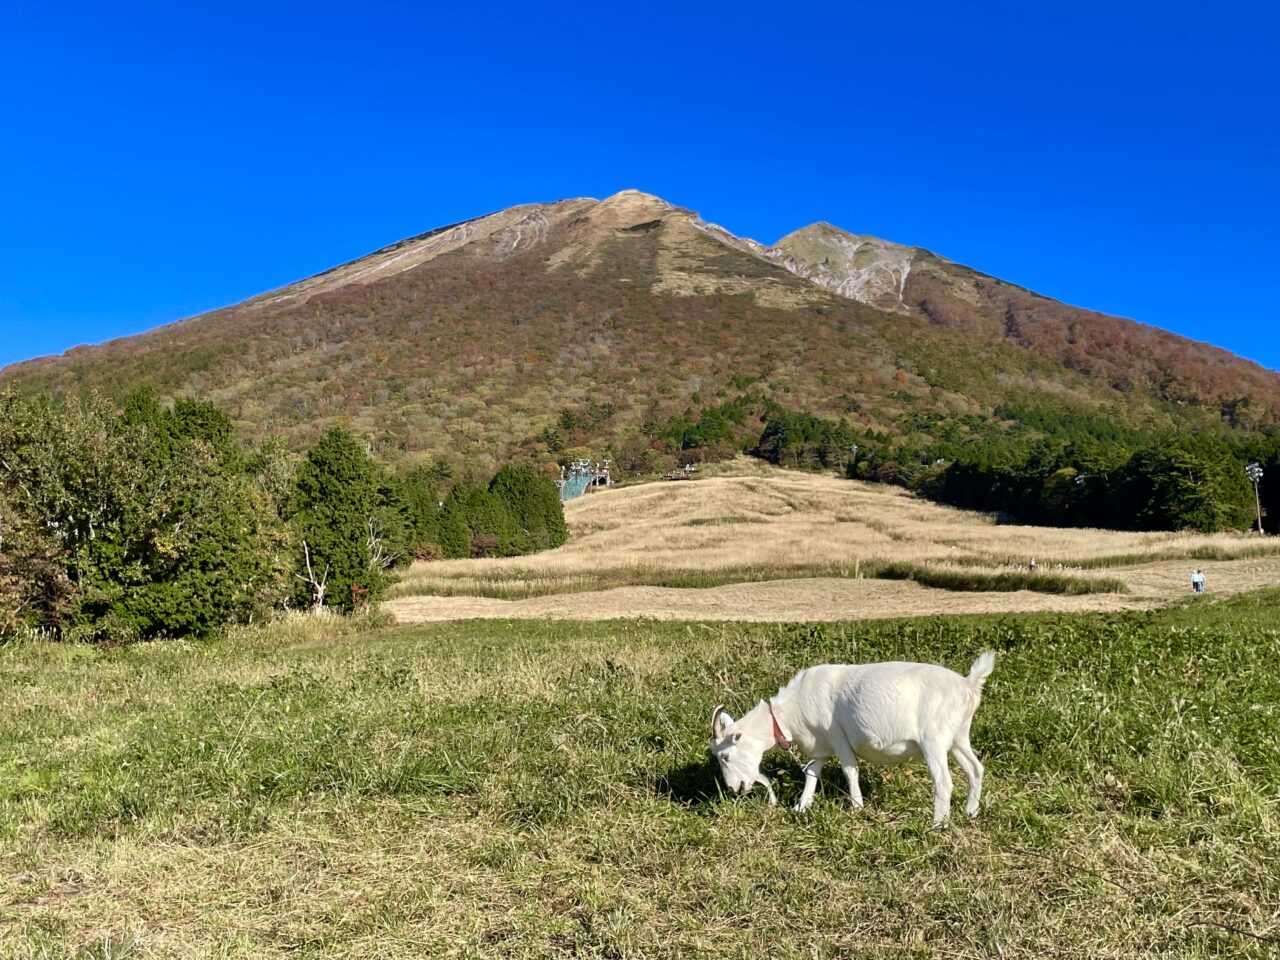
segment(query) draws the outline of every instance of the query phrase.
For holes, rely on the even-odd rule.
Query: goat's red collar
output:
[[[768,709],[772,724],[772,730],[776,743],[785,750],[790,750],[792,747],[792,741],[788,739],[782,730],[773,709],[771,702],[767,702]]]

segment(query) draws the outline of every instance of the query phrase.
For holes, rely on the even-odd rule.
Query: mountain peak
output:
[[[599,202],[607,204],[642,203],[653,204],[668,207],[672,206],[660,197],[632,188],[628,188],[619,191]]]
[[[902,311],[906,309],[904,298],[905,285],[918,249],[864,235],[853,234],[824,221],[819,221],[786,235],[766,253],[768,257],[792,272],[842,296],[889,310]]]
[[[919,249],[866,234],[856,234],[825,221],[818,221],[791,232],[778,241],[775,247],[794,246],[804,242],[843,246],[870,247],[880,249],[905,250],[914,250]]]
[[[624,189],[598,202],[598,210],[620,220],[632,219],[635,223],[645,218],[656,219],[667,215],[679,209],[671,204],[654,195],[633,189]]]

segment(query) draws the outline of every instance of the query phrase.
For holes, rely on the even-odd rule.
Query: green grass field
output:
[[[1146,613],[956,617],[824,625],[482,622],[395,629],[357,621],[296,621],[203,644],[172,642],[107,649],[27,643],[0,648],[0,957],[684,957],[1275,957],[1280,950],[1280,590]],[[964,779],[957,771],[956,823],[943,833],[929,831],[929,780],[923,768],[862,767],[868,810],[852,812],[833,765],[809,814],[721,796],[706,750],[710,708],[722,701],[736,713],[810,663],[923,659],[965,670],[984,646],[1001,654],[972,733],[988,771],[983,812],[974,824],[960,816]],[[767,759],[782,801],[794,801],[802,778],[786,756]]]

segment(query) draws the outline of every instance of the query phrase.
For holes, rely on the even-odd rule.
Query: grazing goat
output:
[[[769,701],[762,701],[736,722],[720,705],[712,717],[712,751],[718,761],[725,784],[735,793],[746,794],[758,783],[765,787],[771,805],[777,802],[770,781],[759,770],[763,754],[774,747],[795,748],[812,759],[804,765],[805,783],[796,811],[804,811],[812,804],[823,762],[834,755],[840,761],[854,807],[863,807],[858,777],[858,758],[889,765],[923,758],[932,779],[934,800],[933,825],[940,828],[949,818],[952,788],[947,754],[954,756],[969,781],[966,814],[971,817],[978,813],[984,768],[969,744],[969,727],[980,702],[982,687],[994,669],[995,653],[982,652],[966,678],[942,666],[904,662],[891,662],[862,665],[819,665],[801,671]]]

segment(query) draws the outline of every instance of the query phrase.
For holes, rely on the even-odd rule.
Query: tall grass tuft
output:
[[[1101,593],[1127,593],[1128,589],[1123,582],[1115,578],[1088,578],[1049,573],[1036,573],[1013,571],[988,572],[980,570],[905,563],[892,563],[872,568],[865,575],[881,579],[911,580],[927,587],[956,591],[983,592],[1027,590],[1049,594],[1078,595]]]

